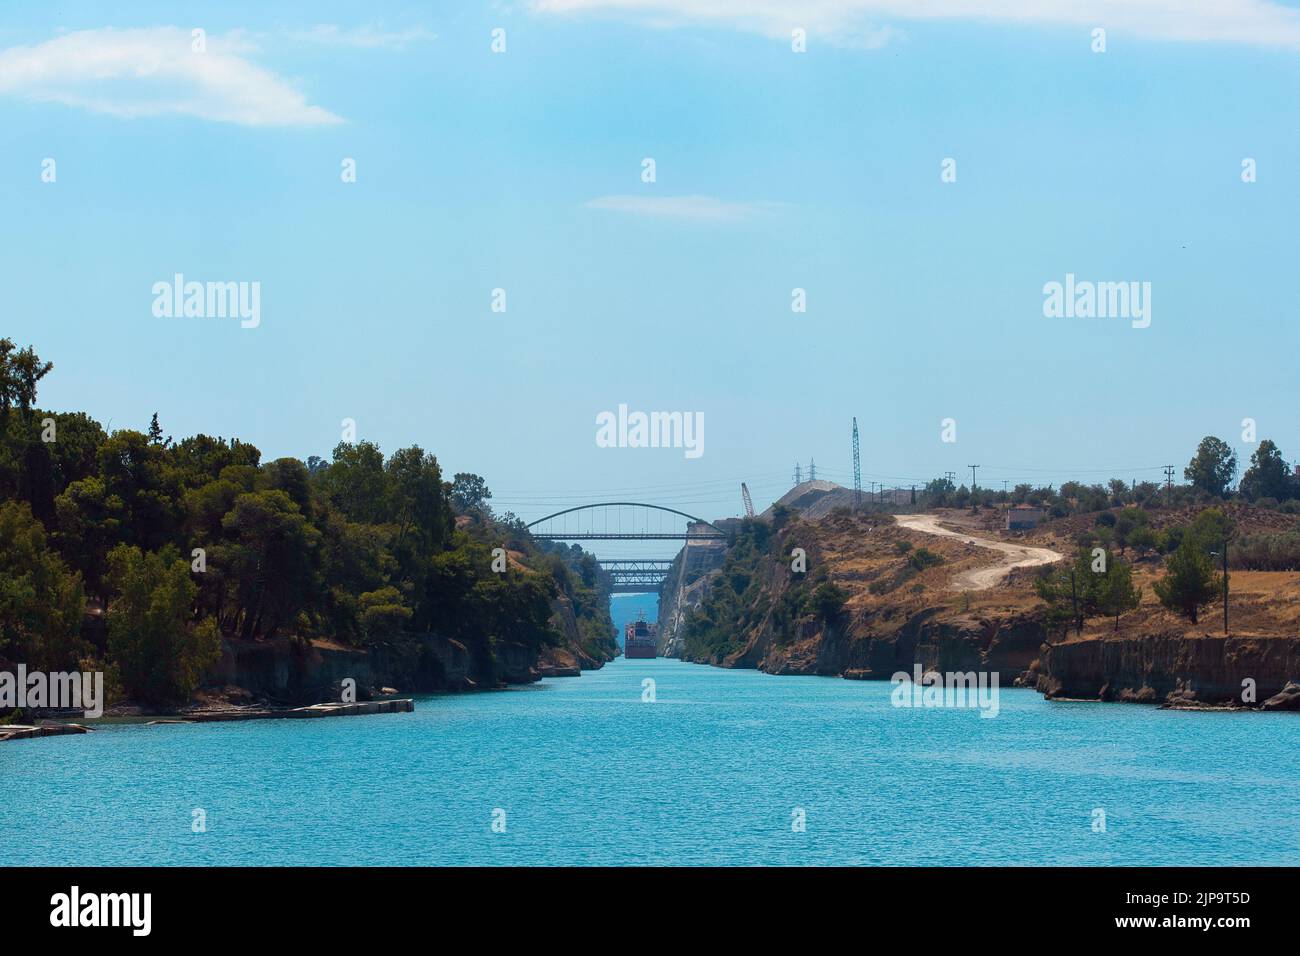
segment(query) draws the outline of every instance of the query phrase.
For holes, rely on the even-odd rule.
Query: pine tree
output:
[[[1136,608],[1140,605],[1141,589],[1134,586],[1132,576],[1132,566],[1126,562],[1115,559],[1110,562],[1104,575],[1098,575],[1094,582],[1095,599],[1098,609],[1109,615],[1113,614],[1115,618],[1115,630],[1118,631],[1120,615]]]
[[[1221,587],[1221,578],[1214,570],[1209,556],[1196,540],[1187,536],[1167,562],[1165,576],[1154,584],[1155,593],[1165,607],[1188,616],[1193,624],[1198,623],[1198,610],[1200,606],[1208,603],[1216,597]]]

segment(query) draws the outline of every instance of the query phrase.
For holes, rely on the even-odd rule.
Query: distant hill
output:
[[[770,519],[772,510],[778,505],[797,510],[806,518],[818,518],[828,515],[837,507],[853,507],[853,491],[833,482],[821,480],[811,480],[802,482],[794,487],[763,512],[761,517]]]

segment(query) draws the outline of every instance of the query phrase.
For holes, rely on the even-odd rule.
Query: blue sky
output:
[[[1248,458],[1239,423],[1247,416],[1297,460],[1294,234],[1300,211],[1300,16],[1283,4],[1235,0],[1208,13],[1168,14],[1160,4],[987,3],[932,0],[919,20],[886,0],[826,0],[791,18],[775,3],[720,0],[703,20],[678,0],[558,0],[534,4],[457,4],[217,3],[132,5],[110,18],[97,3],[9,3],[0,33],[0,270],[7,306],[0,330],[56,362],[41,403],[142,429],[156,409],[168,433],[239,435],[271,456],[329,454],[347,417],[386,451],[419,442],[452,471],[484,474],[503,508],[532,518],[580,496],[640,497],[716,517],[738,513],[743,479],[761,507],[788,489],[794,462],[815,458],[821,475],[850,481],[850,418],[860,421],[864,479],[905,484],[980,462],[980,483],[1161,478],[1160,465],[1184,465],[1203,434],[1218,433]],[[151,286],[178,273],[200,281],[260,281],[263,319],[255,330],[221,319],[155,318]],[[619,407],[703,412],[706,452],[596,447],[595,415]],[[1098,281],[1150,281],[1153,321],[1044,318],[1042,286],[1071,274]],[[191,28],[207,31],[209,60],[192,61]],[[809,50],[792,53],[789,30],[804,18]],[[940,442],[940,421],[957,419],[957,443]],[[339,181],[343,158],[356,158],[358,182]],[[1093,26],[1107,28],[1107,52],[1091,52]],[[939,181],[944,158],[957,159],[957,183]],[[807,289],[807,313],[790,311],[794,287]],[[1257,161],[1258,182],[1240,181],[1244,157]],[[641,182],[642,158],[655,158],[657,182]],[[507,53],[489,50],[495,27],[506,29]],[[507,312],[489,310],[496,287],[507,289]],[[44,158],[56,159],[57,182],[40,181]]]

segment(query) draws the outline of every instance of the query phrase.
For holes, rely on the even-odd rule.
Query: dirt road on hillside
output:
[[[952,586],[954,590],[983,590],[994,586],[1002,581],[1015,568],[1040,566],[1060,560],[1064,556],[1051,549],[1014,544],[973,536],[943,528],[938,523],[938,516],[918,514],[914,515],[894,515],[896,522],[902,527],[930,534],[958,539],[965,543],[1000,552],[1004,556],[999,563],[990,567],[963,572],[954,579]]]

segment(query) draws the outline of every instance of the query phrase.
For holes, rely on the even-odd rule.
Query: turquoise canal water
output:
[[[197,725],[117,725],[84,735],[0,744],[0,865],[19,864],[1284,864],[1294,862],[1300,839],[1300,715],[1170,712],[1137,705],[1048,702],[1029,690],[1003,690],[999,716],[984,720],[973,710],[908,710],[890,706],[890,684],[730,671],[666,660],[618,660],[599,671],[499,692],[419,698],[414,714]],[[193,809],[206,810],[207,833],[191,832]],[[1094,809],[1106,812],[1106,832],[1092,832]],[[656,702],[642,702],[644,679],[655,681]],[[495,809],[505,810],[505,833],[491,831]],[[795,808],[805,811],[806,831],[791,830]]]

